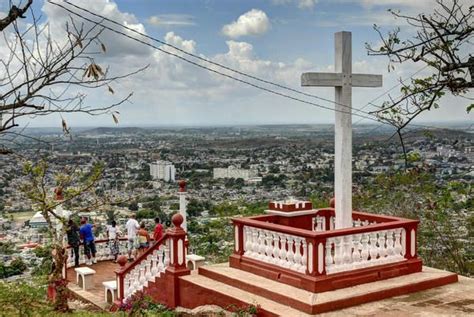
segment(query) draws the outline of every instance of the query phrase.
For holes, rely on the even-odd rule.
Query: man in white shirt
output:
[[[128,257],[129,261],[131,261],[132,249],[134,252],[134,256],[136,259],[137,245],[137,241],[136,243],[137,236],[137,232],[139,228],[140,227],[138,221],[134,218],[137,217],[133,214],[127,222],[126,224],[128,243]]]

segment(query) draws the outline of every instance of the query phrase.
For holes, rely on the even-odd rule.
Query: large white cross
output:
[[[335,107],[336,111],[335,118],[335,189],[336,229],[352,227],[352,118],[351,114],[352,108],[352,87],[382,87],[382,75],[358,74],[352,74],[351,32],[335,32],[335,73],[303,73],[301,77],[301,82],[302,86],[335,87]]]

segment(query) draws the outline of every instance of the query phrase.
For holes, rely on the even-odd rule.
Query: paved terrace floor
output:
[[[459,282],[452,284],[406,295],[394,297],[383,300],[360,305],[333,312],[325,313],[319,316],[333,317],[340,316],[431,316],[474,316],[474,279],[459,276]],[[116,279],[114,271],[120,266],[110,261],[104,261],[90,266],[96,272],[95,276],[94,287],[88,291],[83,291],[76,285],[76,274],[73,268],[68,269],[68,277],[70,290],[83,299],[103,309],[107,309],[108,305],[104,301],[104,289],[102,282]],[[300,316],[308,316],[305,313]]]
[[[89,267],[97,272],[94,276],[94,284],[92,288],[84,292],[76,283],[76,273],[72,267],[67,270],[67,278],[69,282],[68,286],[70,290],[80,297],[89,302],[105,310],[108,306],[104,300],[104,287],[101,282],[115,280],[116,278],[115,270],[121,266],[111,261],[102,261],[87,267]],[[81,265],[81,267],[85,267],[85,265]]]

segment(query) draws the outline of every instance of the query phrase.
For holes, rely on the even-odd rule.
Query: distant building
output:
[[[174,182],[175,180],[176,169],[172,163],[167,161],[156,161],[155,163],[151,163],[150,166],[150,173],[153,179],[156,180],[163,180],[169,182]]]
[[[229,166],[228,168],[214,168],[213,171],[213,178],[215,179],[226,178],[234,178],[236,179],[241,178],[244,180],[249,180],[249,179],[257,177],[257,171],[253,169],[243,169],[237,168],[233,166]]]
[[[46,221],[46,220],[41,213],[42,212],[36,212],[34,216],[29,220],[29,226],[32,228],[36,228],[47,227],[48,225]]]

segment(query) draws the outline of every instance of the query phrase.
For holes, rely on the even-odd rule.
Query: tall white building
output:
[[[174,182],[175,180],[176,169],[172,163],[167,161],[156,161],[155,163],[151,163],[150,166],[150,173],[153,179],[156,180],[163,180],[169,182]]]
[[[233,166],[229,166],[228,168],[214,168],[213,171],[213,177],[214,179],[225,178],[241,178],[245,180],[256,177],[258,174],[256,170],[252,169],[243,169],[237,168]]]

